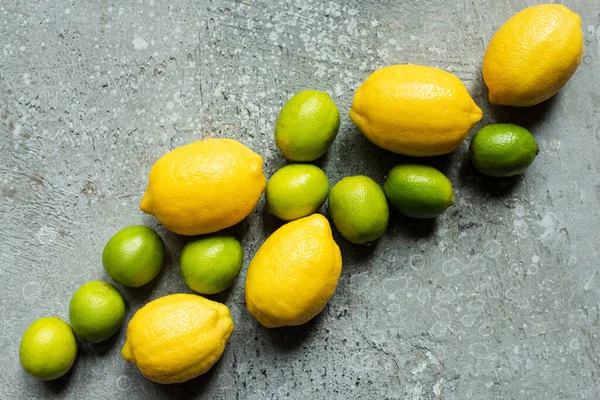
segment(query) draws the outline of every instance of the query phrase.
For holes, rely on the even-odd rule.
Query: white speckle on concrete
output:
[[[147,49],[149,46],[148,42],[144,39],[138,36],[136,36],[132,42],[132,44],[135,50],[140,50]]]

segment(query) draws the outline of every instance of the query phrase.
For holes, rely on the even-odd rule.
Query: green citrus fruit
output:
[[[389,210],[385,196],[380,186],[370,178],[365,176],[353,176],[344,178],[333,187],[329,195],[329,211],[334,224],[342,236],[353,243],[360,244],[371,242],[381,237],[386,230],[389,218]]]
[[[180,264],[180,271],[187,285],[193,290],[201,294],[214,294],[222,291],[229,287],[240,272],[244,258],[242,246],[235,238],[226,236],[215,236],[203,238],[187,243],[182,250]]]
[[[114,286],[109,283],[101,281],[90,281],[78,288],[71,298],[69,309],[69,319],[74,332],[78,337],[91,343],[97,343],[106,340],[118,331],[122,324],[125,317],[125,303],[120,293]]]
[[[483,174],[495,177],[505,177],[517,175],[521,173],[531,165],[539,150],[538,146],[532,134],[526,129],[517,125],[511,124],[490,124],[477,131],[471,141],[469,149],[469,157],[477,170]]]
[[[291,161],[306,162],[312,161],[322,156],[329,148],[337,135],[340,124],[340,114],[334,102],[327,93],[311,90],[305,90],[296,94],[284,105],[277,118],[275,129],[275,137],[276,143],[283,155]]]
[[[118,232],[107,242],[102,255],[103,265],[110,277],[117,282],[130,287],[138,287],[146,284],[156,277],[162,268],[165,250],[163,241],[155,231],[148,227],[139,225],[125,228]]]
[[[390,203],[402,213],[408,216],[418,218],[432,218],[438,216],[454,203],[451,183],[445,175],[431,166],[412,164],[396,165],[390,171],[383,186],[384,192]]]
[[[45,317],[37,320],[30,325],[25,332],[21,340],[19,352],[21,365],[27,373],[42,380],[52,380],[60,377],[67,373],[74,363],[77,353],[77,344],[75,336],[70,326],[60,318],[56,317]]]
[[[314,165],[306,164],[292,164],[284,167],[279,170],[269,179],[266,189],[266,199],[269,213],[276,216],[282,220],[289,221],[310,215],[316,212],[326,200],[329,190],[329,181],[324,171]]]

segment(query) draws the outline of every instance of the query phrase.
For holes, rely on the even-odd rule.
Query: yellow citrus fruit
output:
[[[397,153],[412,156],[434,156],[448,153],[456,149],[465,139],[469,131],[482,117],[482,112],[474,102],[462,82],[453,74],[433,67],[405,64],[381,68],[370,75],[355,93],[350,113],[350,117],[367,139],[382,148]]]
[[[339,248],[333,239],[331,229],[326,218],[318,213],[287,223],[273,233],[262,245],[249,265],[246,277],[245,296],[248,310],[263,326],[270,328],[301,325],[307,322],[320,313],[334,293],[341,273],[342,260]]]
[[[165,249],[163,240],[155,231],[148,227],[139,225],[124,228],[115,234],[105,245],[102,255],[102,262],[106,271],[113,280],[129,287],[138,287],[147,284],[159,274],[163,265]]]
[[[324,171],[316,166],[308,164],[294,164],[285,166],[276,172],[268,181],[265,194],[269,213],[276,216],[282,220],[289,221],[310,215],[316,212],[326,200],[329,190],[329,181]]]
[[[119,291],[109,283],[101,281],[90,281],[78,288],[72,297],[69,308],[69,319],[74,332],[78,337],[91,343],[97,343],[106,340],[118,331],[122,324],[125,316],[125,303]]]
[[[186,244],[181,252],[180,265],[180,272],[189,288],[201,294],[213,294],[221,292],[230,286],[241,270],[244,258],[243,250],[240,242],[233,237],[227,236],[215,236],[201,238]]]
[[[52,380],[60,377],[67,373],[72,366],[75,360],[77,352],[77,344],[75,336],[70,326],[60,318],[56,317],[45,317],[37,320],[30,325],[25,332],[21,340],[19,352],[21,365],[27,373],[41,380]]]
[[[322,156],[329,148],[337,136],[340,124],[340,114],[335,104],[327,93],[313,90],[305,90],[296,94],[284,105],[277,118],[275,130],[275,138],[277,146],[285,157],[291,161],[304,162],[312,161]]]
[[[512,106],[531,106],[542,102],[553,96],[562,88],[575,72],[583,56],[584,44],[580,17],[562,4],[542,4],[524,9],[505,22],[492,38],[485,52],[482,69],[484,80],[489,90],[489,101],[493,104]]]
[[[375,181],[368,177],[359,175],[344,178],[333,187],[329,196],[329,212],[335,226],[343,237],[354,244],[365,244],[376,240],[384,234],[389,221],[389,210],[386,198],[382,189]]]
[[[402,213],[408,216],[416,218],[432,218],[441,214],[454,203],[452,184],[446,176],[434,167],[415,164],[403,164],[396,166],[390,170],[383,187],[385,195],[392,205]]]
[[[161,157],[153,166],[149,175],[148,185],[140,205],[141,210],[156,217],[168,229],[181,235],[196,235],[214,232],[234,225],[241,221],[254,210],[266,185],[266,178],[262,170],[263,158],[238,141],[231,139],[212,138],[191,143],[177,148]]]
[[[126,342],[122,349],[122,355],[126,361],[134,363],[145,377],[152,381],[163,384],[178,383],[192,379],[208,371],[221,356],[234,328],[228,307],[200,296],[191,294],[173,294],[151,301],[135,313],[128,326]]]
[[[485,175],[496,177],[505,177],[517,175],[521,173],[531,165],[539,151],[539,148],[532,134],[526,129],[517,125],[511,124],[490,124],[477,131],[471,140],[469,151],[469,157],[478,171]]]

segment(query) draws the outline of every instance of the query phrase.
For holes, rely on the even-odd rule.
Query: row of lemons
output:
[[[182,235],[206,235],[189,242],[181,252],[180,271],[189,288],[201,294],[214,294],[229,287],[242,268],[244,256],[240,242],[219,232],[240,222],[254,210],[265,188],[268,212],[287,222],[268,237],[251,260],[246,274],[245,297],[248,310],[265,328],[302,325],[321,312],[335,291],[341,273],[342,259],[327,219],[317,212],[327,199],[330,217],[340,234],[351,242],[361,244],[377,240],[384,232],[389,220],[388,202],[402,213],[415,218],[434,218],[453,204],[452,186],[448,178],[435,168],[417,163],[397,165],[387,175],[383,188],[367,176],[345,177],[332,188],[324,171],[310,163],[323,155],[335,139],[341,122],[338,110],[328,94],[309,90],[294,95],[283,107],[276,122],[275,140],[283,156],[295,163],[281,168],[266,182],[262,157],[234,139],[207,139],[179,147],[161,157],[151,168],[146,191],[140,203],[141,210],[155,216],[167,229]],[[395,65],[374,71],[356,92],[349,117],[372,143],[393,152],[417,157],[442,155],[454,151],[483,116],[458,77],[437,68],[413,65]],[[483,57],[483,75],[492,104],[531,107],[555,95],[574,73],[583,55],[583,40],[579,16],[561,5],[545,4],[524,9],[505,23],[493,37]],[[138,310],[128,325],[126,342],[121,351],[124,359],[135,364],[146,378],[159,383],[183,382],[206,372],[220,357],[235,327],[227,306],[194,294],[173,294],[154,300]],[[24,370],[41,379],[55,379],[68,371],[76,357],[76,337],[95,343],[116,334],[124,319],[126,305],[116,287],[106,282],[93,281],[76,290],[69,307],[71,327],[57,317],[43,318],[31,324],[21,340],[20,357]],[[110,277],[125,286],[138,287],[152,280],[163,266],[164,242],[151,228],[136,226],[123,229],[110,239],[103,252],[103,264]],[[472,138],[468,156],[481,173],[492,176],[509,176],[521,173],[532,163],[539,149],[530,131],[512,124],[494,124],[483,127]]]

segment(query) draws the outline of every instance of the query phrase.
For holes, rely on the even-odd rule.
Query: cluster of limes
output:
[[[323,309],[335,291],[341,274],[342,258],[327,219],[317,212],[327,199],[330,217],[340,234],[351,243],[368,244],[383,236],[389,221],[388,202],[401,213],[414,218],[435,218],[454,203],[451,181],[441,171],[418,162],[396,165],[389,171],[382,188],[375,180],[363,175],[345,177],[331,188],[325,172],[311,163],[327,152],[340,128],[340,114],[329,94],[307,89],[294,95],[282,108],[275,125],[275,141],[282,154],[292,163],[275,172],[268,182],[262,170],[262,157],[234,139],[208,139],[184,145],[164,155],[153,165],[140,209],[155,216],[168,230],[187,236],[212,234],[191,240],[181,251],[180,272],[188,287],[201,294],[215,294],[229,287],[240,271],[245,257],[240,241],[218,232],[241,221],[253,211],[265,189],[268,212],[288,222],[272,234],[255,254],[246,274],[245,295],[248,311],[267,328],[305,324]],[[413,157],[436,156],[454,151],[483,116],[459,78],[445,71],[427,66],[395,65],[374,71],[355,93],[349,116],[368,140],[387,150]],[[574,73],[581,59],[583,48],[579,17],[562,5],[542,5],[526,9],[509,20],[495,35],[484,56],[483,73],[492,104],[531,106],[552,97]],[[174,294],[154,300],[139,310],[130,321],[122,356],[136,365],[147,378],[160,383],[184,382],[206,371],[219,359],[234,327],[228,307],[192,294]],[[76,336],[91,343],[105,341],[119,330],[125,317],[125,302],[117,289],[108,282],[94,281],[82,285],[73,295],[69,309],[70,325],[56,317],[43,318],[30,325],[21,340],[20,357],[24,370],[41,379],[55,379],[68,372],[77,354]],[[127,287],[140,287],[159,275],[164,259],[165,244],[156,232],[145,226],[131,226],[116,233],[105,245],[101,260],[110,278]],[[499,178],[519,174],[531,165],[539,149],[530,131],[513,124],[488,124],[473,135],[468,154],[478,172]],[[515,40],[524,35],[529,43]],[[515,58],[507,64],[507,53]]]

